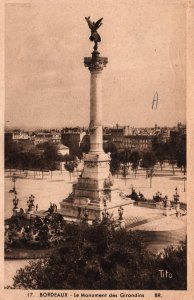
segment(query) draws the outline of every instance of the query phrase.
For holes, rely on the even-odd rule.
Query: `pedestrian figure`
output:
[[[167,202],[168,198],[169,197],[165,196],[163,201],[164,203],[164,207],[167,207]]]

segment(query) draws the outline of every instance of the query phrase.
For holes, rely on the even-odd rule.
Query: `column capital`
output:
[[[100,53],[99,52],[94,50],[92,53],[92,57],[85,57],[84,59],[84,63],[85,67],[89,67],[87,68],[91,71],[89,72],[96,71],[102,71],[105,66],[106,68],[106,66],[108,62],[108,58],[106,57],[100,57]]]

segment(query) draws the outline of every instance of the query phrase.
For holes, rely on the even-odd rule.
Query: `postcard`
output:
[[[1,129],[2,135],[1,152],[1,233],[1,299],[49,299],[53,298],[80,299],[191,299],[194,295],[192,280],[193,274],[193,217],[193,166],[192,149],[193,145],[194,121],[192,105],[193,85],[193,2],[185,0],[99,0],[63,0],[57,1],[5,1],[1,3],[1,54],[1,110],[2,116]]]

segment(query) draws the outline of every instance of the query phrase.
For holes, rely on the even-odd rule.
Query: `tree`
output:
[[[78,165],[78,161],[77,157],[71,154],[67,154],[63,157],[65,158],[65,163],[64,165],[65,169],[69,172],[70,178],[70,182],[71,180],[71,173],[73,173],[75,169],[75,167],[76,169]]]
[[[56,169],[58,160],[60,160],[60,156],[58,154],[58,150],[56,145],[52,143],[47,142],[36,146],[29,150],[25,150],[23,146],[14,142],[10,141],[6,141],[5,146],[5,167],[14,168],[19,168],[25,170],[31,169],[29,170],[39,169],[43,172],[45,168],[51,170],[51,177],[52,175],[52,171]]]
[[[41,285],[42,280],[46,280],[44,272],[45,266],[46,268],[47,261],[46,259],[42,259],[35,262],[31,261],[28,266],[27,266],[23,269],[19,269],[18,273],[19,274],[15,276],[14,281],[14,288],[31,289],[38,289]],[[31,285],[30,283],[31,280]],[[33,281],[32,279],[33,277]]]
[[[166,286],[168,286],[168,289],[174,290],[178,289],[182,290],[186,289],[187,283],[187,242],[186,240],[179,243],[178,247],[168,246],[157,258],[157,264],[159,268],[159,270],[167,270],[168,272],[173,274],[173,278],[172,282],[169,278],[163,278],[161,281],[161,278],[157,280],[156,281],[157,277],[155,277],[154,282],[155,287],[161,289],[165,289]]]
[[[42,180],[44,175],[44,170],[45,170],[47,166],[47,162],[44,155],[41,155],[38,161],[39,162],[37,162],[39,167],[42,172]]]
[[[107,227],[108,226],[100,224],[94,226],[88,227],[84,225],[67,225],[64,232],[65,238],[62,246],[48,259],[42,260],[35,264],[31,264],[31,272],[27,266],[26,269],[20,270],[14,279],[14,287],[40,289],[119,289],[142,288],[152,271],[151,265],[148,271],[147,267],[148,261],[152,258],[152,254],[150,254],[146,251],[138,233],[129,232],[122,230],[116,231]]]
[[[131,150],[127,149],[123,150],[125,151],[119,152],[119,159],[122,164],[121,168],[122,172],[122,175],[125,179],[125,185],[126,183],[126,178],[128,174],[129,167],[129,163],[130,159]]]
[[[70,180],[71,182],[71,175],[74,171],[75,165],[74,167],[74,162],[73,161],[69,161],[64,164],[65,169],[69,172]]]
[[[125,163],[121,168],[122,172],[122,175],[125,179],[126,181],[126,178],[128,174],[128,167]],[[126,183],[127,182],[125,182],[125,183]]]
[[[176,155],[177,168],[178,167],[182,168],[181,169],[183,168],[184,176],[186,173],[186,151],[182,150],[179,150]]]
[[[82,159],[83,155],[83,151],[84,153],[83,149],[82,149],[77,145],[73,143],[71,143],[70,150],[71,155],[78,157],[80,159]],[[89,151],[88,149],[87,153]]]
[[[45,158],[47,162],[53,161],[57,161],[58,157],[58,150],[57,145],[54,144],[49,142],[44,142],[46,143],[43,143],[41,148],[43,148],[41,149],[45,151],[43,153]]]
[[[175,175],[175,166],[177,163],[177,162],[176,158],[175,153],[171,153],[169,161],[169,164],[172,166],[173,176]]]
[[[52,171],[56,170],[57,168],[57,162],[60,161],[60,155],[58,154],[58,150],[57,145],[54,144],[49,142],[44,142],[46,143],[40,144],[37,147],[43,150],[42,157],[43,162],[41,163],[42,175],[43,173],[43,168],[45,168],[51,171],[51,179],[52,177]]]
[[[162,167],[165,160],[168,160],[170,165],[172,166],[173,176],[175,173],[175,165],[176,165],[182,169],[183,167],[184,171],[184,176],[186,172],[186,135],[175,131],[171,136],[169,141],[165,143],[160,141],[158,136],[157,138],[157,136],[153,138],[152,145],[152,150],[154,153],[158,162],[159,162],[161,167],[161,171],[162,171]]]
[[[79,146],[80,151],[83,155],[83,153],[88,153],[90,149],[90,137],[87,133],[83,138],[80,144],[80,148]]]
[[[111,142],[108,142],[103,144],[103,149],[105,153],[110,153],[108,152],[113,153],[117,151],[116,145]]]
[[[154,167],[156,163],[156,159],[154,154],[152,153],[154,152],[145,152],[143,155],[140,166],[146,170],[146,176],[150,178],[150,189],[152,186],[152,179],[154,171]]]
[[[29,169],[31,164],[31,155],[30,157],[29,152],[21,152],[19,156],[20,165],[23,171],[24,171]]]
[[[14,277],[14,288],[35,289],[69,289],[91,290],[95,289],[99,290],[144,289],[186,289],[186,252],[184,247],[177,249],[171,248],[165,251],[163,255],[157,256],[146,250],[141,233],[133,231],[127,231],[124,229],[115,230],[115,227],[106,225],[106,223],[101,223],[90,226],[84,223],[76,224],[66,224],[63,233],[61,246],[48,258],[31,263],[23,269],[20,269]],[[162,281],[159,272],[160,268],[173,269],[173,274],[177,275],[170,280]]]
[[[117,175],[120,168],[120,164],[121,164],[119,157],[119,154],[116,150],[116,152],[111,153],[110,169],[110,171],[113,176],[117,173]]]
[[[177,139],[176,139],[173,137],[172,136],[168,144],[168,157],[169,163],[172,167],[173,175],[175,174],[175,166],[177,162],[176,157],[176,155],[178,147]]]
[[[65,169],[69,172],[70,178],[70,182],[71,180],[71,175],[74,171],[74,166],[73,162],[71,162],[65,165]]]
[[[20,154],[23,150],[23,147],[17,143],[12,141],[9,141],[5,140],[5,168],[9,168],[10,170],[10,177],[11,175],[11,169],[13,168],[17,168],[20,164],[21,161]]]
[[[156,158],[160,165],[161,169],[161,171],[163,170],[163,166],[164,162],[165,161],[167,157],[166,152],[167,154],[167,147],[168,147],[166,143],[160,143],[159,145],[158,143],[158,148],[156,149],[155,154]]]
[[[120,162],[124,164],[124,165],[128,165],[128,164],[130,161],[131,150],[127,149],[125,149],[125,150],[119,153]]]
[[[66,163],[69,162],[73,161],[77,158],[73,155],[71,154],[65,154],[64,157]]]
[[[186,173],[186,136],[183,136],[180,141],[179,144],[178,150],[177,150],[176,154],[176,158],[177,166],[184,170],[184,176]]]
[[[56,161],[50,161],[48,165],[48,167],[51,173],[51,180],[52,178],[52,173],[55,169],[56,171],[57,166]]]
[[[133,152],[132,152],[129,158],[129,160],[132,165],[131,167],[135,174],[135,179],[136,177],[137,172],[141,157],[139,152],[135,151]]]

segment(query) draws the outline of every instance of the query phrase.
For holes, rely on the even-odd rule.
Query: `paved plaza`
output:
[[[158,231],[162,232],[169,231],[175,231],[186,232],[186,216],[177,219],[175,209],[171,209],[171,217],[165,217],[163,209],[154,209],[146,207],[133,206],[133,201],[129,198],[122,199],[120,196],[121,191],[126,195],[131,193],[131,187],[133,186],[137,193],[140,192],[144,194],[145,198],[151,199],[156,192],[160,191],[164,197],[166,194],[170,200],[173,200],[173,195],[177,186],[180,196],[180,202],[186,203],[186,184],[184,188],[184,177],[178,168],[175,170],[175,174],[173,177],[171,167],[167,164],[163,171],[157,166],[152,182],[152,188],[150,188],[150,178],[146,179],[145,172],[144,170],[139,170],[136,179],[132,172],[125,179],[121,175],[114,177],[113,193],[114,197],[114,207],[109,211],[113,212],[113,217],[118,220],[118,209],[121,204],[124,210],[123,216],[127,228],[133,230],[149,231],[151,232]],[[37,173],[35,177],[33,172],[28,172],[28,174],[18,171],[20,172],[15,172],[18,176],[16,184],[17,195],[19,199],[19,206],[26,210],[28,197],[32,194],[35,196],[35,205],[38,204],[38,210],[43,211],[48,209],[51,203],[55,203],[60,213],[60,208],[59,204],[61,200],[66,198],[72,191],[72,185],[77,179],[79,173],[75,172],[70,176],[68,172],[54,171],[51,178],[50,172],[45,173],[42,180],[42,173]],[[9,218],[12,214],[13,203],[12,205],[13,193],[8,193],[13,186],[13,184],[9,172],[5,172],[5,218]]]
[[[19,207],[27,208],[27,202],[28,198],[32,193],[35,197],[35,205],[38,204],[38,210],[47,210],[50,205],[50,202],[55,203],[59,207],[59,203],[69,195],[72,191],[72,184],[76,182],[79,173],[74,172],[71,176],[71,180],[68,172],[54,171],[51,179],[51,174],[45,171],[43,179],[40,171],[34,178],[34,172],[28,171],[28,175],[24,172],[17,171],[16,173],[18,177],[16,181],[16,185],[17,195],[19,199]],[[175,175],[172,177],[172,168],[167,165],[161,173],[159,165],[152,180],[152,188],[150,188],[150,180],[146,178],[145,171],[141,170],[138,171],[136,179],[133,173],[127,175],[126,179],[119,175],[114,177],[114,186],[113,184],[114,193],[118,193],[118,199],[121,191],[127,194],[131,194],[131,187],[135,188],[136,192],[140,192],[144,194],[145,198],[151,199],[159,190],[163,196],[167,195],[170,200],[173,200],[173,195],[177,186],[180,196],[180,202],[186,202],[186,192],[184,192],[184,186],[183,173],[180,172],[180,168],[175,170]],[[12,214],[13,202],[12,204],[13,194],[8,192],[13,188],[13,183],[8,170],[5,174],[5,218],[9,218]],[[130,208],[126,206],[125,211],[125,215],[127,215],[127,210]]]

